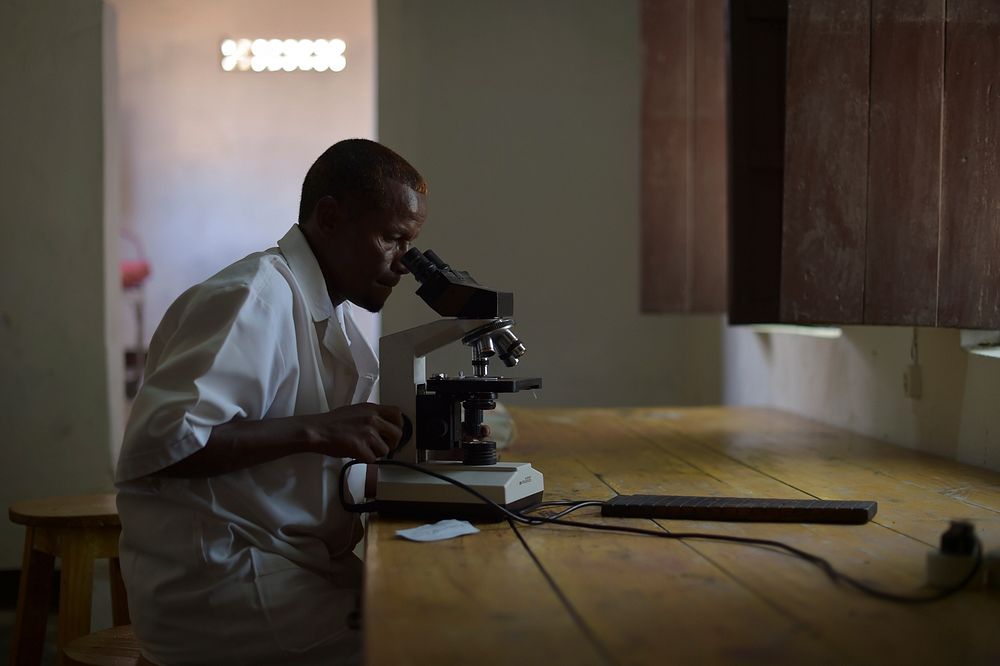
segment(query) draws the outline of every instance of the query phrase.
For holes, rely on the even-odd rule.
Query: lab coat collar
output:
[[[313,321],[318,322],[329,319],[334,314],[334,307],[328,293],[324,277],[317,260],[298,224],[293,224],[289,230],[278,242],[278,246],[301,287],[307,302]]]

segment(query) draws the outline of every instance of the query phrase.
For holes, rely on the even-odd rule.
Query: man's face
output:
[[[426,218],[426,197],[401,183],[391,182],[389,186],[389,205],[382,208],[372,208],[344,224],[339,225],[335,232],[334,245],[329,259],[320,261],[333,301],[347,300],[372,312],[381,310],[392,290],[407,271],[401,260],[411,243],[420,232]]]

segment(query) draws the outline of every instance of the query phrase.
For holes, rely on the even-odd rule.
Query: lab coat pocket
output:
[[[266,620],[273,633],[275,642],[283,649],[292,652],[304,652],[327,642],[335,641],[347,631],[348,616],[355,608],[357,591],[352,589],[338,589],[328,578],[301,567],[282,556],[252,548],[251,555],[255,578],[254,582]]]

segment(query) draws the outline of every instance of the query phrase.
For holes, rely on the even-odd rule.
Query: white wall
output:
[[[658,317],[638,315],[639,67],[638,3],[570,0],[546,1],[379,0],[379,137],[409,158],[429,179],[429,221],[417,246],[432,248],[485,283],[515,291],[518,327],[529,352],[515,374],[544,376],[545,388],[538,392],[538,404],[592,405],[726,403],[775,406],[879,438],[1000,470],[1000,360],[971,357],[959,349],[957,331],[920,329],[923,398],[915,401],[903,395],[902,375],[910,361],[912,328],[848,327],[838,340],[755,334],[744,328],[727,329],[721,317]],[[432,319],[434,314],[410,293],[395,294],[385,312],[384,329],[391,331]],[[433,371],[469,370],[466,352],[456,346],[430,360]]]
[[[114,202],[105,202],[105,140],[113,130],[102,114],[104,86],[114,87],[103,74],[104,10],[99,0],[34,0],[0,2],[0,41],[6,51],[0,61],[0,146],[0,219],[3,241],[0,245],[0,409],[4,433],[0,449],[0,502],[4,507],[20,499],[103,491],[111,489],[111,444],[120,437],[121,360],[106,318],[117,309],[118,277],[114,242]],[[23,529],[4,521],[0,522],[0,568],[20,567]]]
[[[1000,359],[972,356],[960,348],[958,330],[918,328],[918,357],[921,370],[923,394],[917,401],[904,394],[903,376],[910,364],[913,329],[902,327],[846,327],[842,338],[831,340],[784,335],[761,335],[741,327],[727,330],[724,343],[725,401],[732,404],[772,405],[874,437],[984,467],[1000,470],[1000,410],[996,409],[1000,393]]]
[[[410,160],[429,179],[428,221],[417,247],[433,249],[454,266],[467,270],[482,283],[515,292],[516,331],[529,349],[521,364],[511,374],[544,377],[537,404],[614,405],[711,403],[720,400],[720,330],[717,318],[645,316],[639,315],[639,4],[634,0],[476,0],[379,1],[379,137]],[[402,286],[388,303],[382,324],[387,333],[435,318],[432,311]],[[428,364],[431,371],[471,372],[468,353],[457,344]],[[532,401],[528,395],[511,402]]]
[[[374,5],[366,0],[110,0],[118,11],[123,164],[122,201],[123,224],[137,233],[144,242],[153,273],[146,286],[145,333],[147,341],[169,304],[185,289],[249,253],[271,247],[297,219],[300,185],[308,167],[330,144],[347,137],[374,137],[375,115]],[[224,72],[220,66],[220,42],[228,38],[341,38],[347,42],[347,68],[341,72]],[[130,309],[122,313],[125,341],[135,340]]]

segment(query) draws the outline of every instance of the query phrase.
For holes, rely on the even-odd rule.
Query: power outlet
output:
[[[916,364],[912,364],[907,367],[903,377],[903,383],[904,393],[909,399],[918,400],[922,397],[922,376],[921,367]]]

